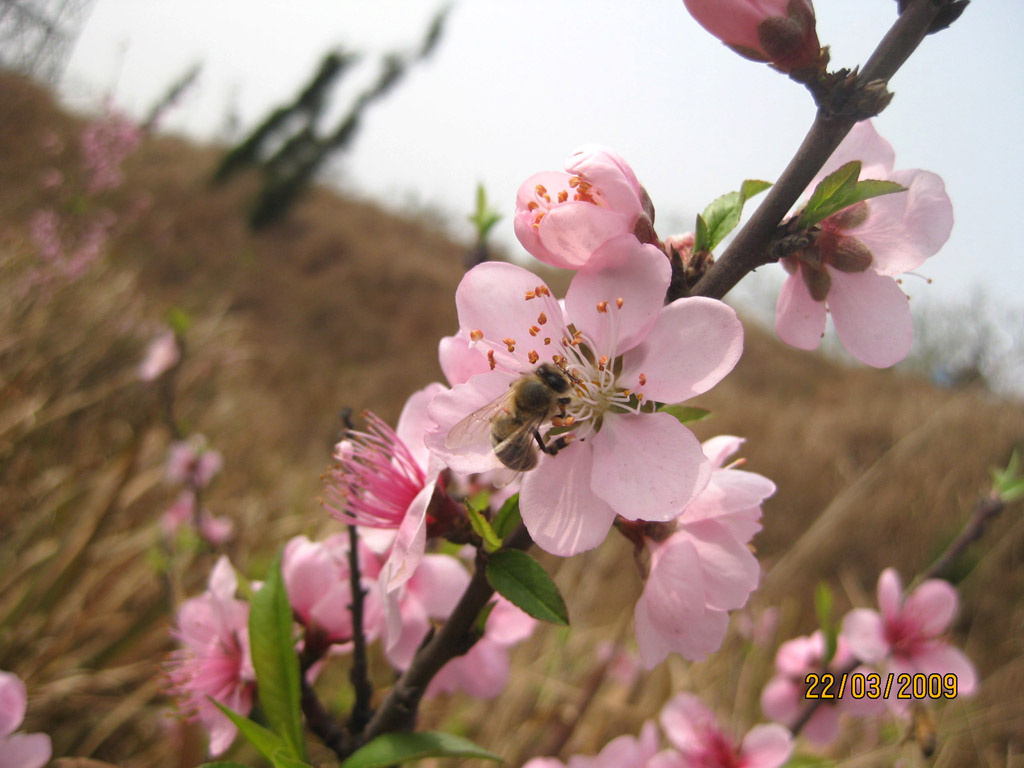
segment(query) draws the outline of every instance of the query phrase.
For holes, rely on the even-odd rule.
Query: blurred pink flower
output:
[[[175,636],[183,647],[171,655],[167,668],[171,691],[183,715],[200,721],[210,734],[209,754],[216,756],[224,752],[234,739],[236,727],[210,702],[208,696],[244,716],[252,709],[255,678],[250,655],[248,632],[249,604],[233,598],[238,584],[234,571],[227,557],[221,556],[210,575],[208,590],[198,597],[189,599],[179,608]]]
[[[185,440],[173,442],[170,447],[164,476],[168,482],[182,484],[191,489],[200,489],[206,487],[222,466],[223,458],[220,452],[209,448],[205,437],[200,434],[192,434]]]
[[[728,625],[728,611],[742,607],[757,585],[760,573],[758,563],[746,544],[760,528],[761,502],[775,491],[775,485],[765,477],[724,464],[744,441],[734,436],[720,436],[707,441],[701,446],[712,468],[711,478],[706,487],[676,520],[674,532],[666,538],[655,540],[645,537],[651,560],[644,590],[635,607],[634,623],[641,662],[649,669],[659,663],[671,652],[679,653],[689,660],[699,660],[719,648]]]
[[[123,182],[121,164],[126,157],[136,150],[141,141],[142,132],[129,118],[109,108],[108,114],[104,117],[88,124],[83,131],[81,138],[84,166],[89,175],[88,192],[92,194],[117,187]]]
[[[538,622],[504,598],[499,596],[487,620],[484,633],[468,652],[449,661],[430,682],[425,695],[431,697],[443,692],[450,693],[460,690],[471,696],[488,699],[496,697],[505,688],[510,670],[509,649],[530,636]]]
[[[180,359],[180,351],[175,334],[172,330],[167,330],[151,341],[146,350],[144,358],[139,367],[138,376],[142,381],[153,381],[176,365]]]
[[[820,44],[817,37],[815,17],[811,0],[684,0],[687,10],[705,29],[742,56],[756,61],[771,62],[777,69],[788,72],[809,68],[817,68],[821,59]]]
[[[807,704],[806,694],[808,687],[805,681],[809,673],[821,674],[824,668],[825,642],[821,630],[809,636],[798,637],[781,644],[775,659],[776,674],[763,689],[761,699],[762,710],[767,717],[788,727],[793,725]],[[815,744],[824,745],[831,743],[839,734],[839,716],[842,711],[862,717],[884,711],[884,703],[867,696],[856,700],[852,695],[853,690],[848,681],[843,686],[837,673],[835,685],[829,691],[837,697],[841,686],[844,692],[841,699],[823,699],[801,731],[802,735]],[[847,669],[853,657],[844,638],[839,636],[835,653],[827,669],[834,673]],[[856,674],[867,674],[872,670],[862,667],[856,670]]]
[[[613,150],[596,145],[584,145],[567,160],[565,172],[549,171],[536,174],[525,181],[518,191],[514,226],[516,234],[524,248],[537,259],[553,266],[575,269],[583,267],[598,248],[615,236],[636,233],[644,243],[653,240],[653,206],[629,165]]]
[[[230,540],[233,536],[234,526],[230,519],[223,517],[214,517],[205,507],[196,515],[196,499],[194,491],[184,488],[164,513],[159,523],[166,537],[173,537],[182,525],[197,522],[199,535],[214,546],[218,546]]]
[[[0,768],[42,768],[50,759],[52,751],[50,736],[40,733],[25,734],[15,732],[22,723],[27,707],[27,694],[25,686],[21,679],[13,673],[0,671]]]
[[[923,582],[904,598],[900,577],[894,568],[887,568],[880,575],[877,587],[877,598],[881,613],[868,609],[853,609],[844,617],[841,632],[854,656],[867,663],[883,663],[888,671],[897,675],[902,673],[953,674],[957,676],[957,695],[970,695],[976,687],[977,675],[973,665],[963,653],[943,639],[952,622],[957,609],[957,593],[948,582],[932,578]],[[896,703],[893,685],[891,701]]]
[[[563,308],[536,274],[508,263],[483,263],[467,273],[455,294],[461,328],[487,356],[491,370],[434,397],[427,412],[437,426],[427,433],[426,445],[456,472],[468,474],[503,468],[493,449],[488,422],[449,445],[449,433],[468,416],[506,394],[511,384],[543,362],[556,365],[572,377],[562,439],[573,441],[555,455],[542,454],[536,467],[523,475],[520,499],[522,519],[539,547],[565,557],[599,545],[616,515],[664,522],[673,519],[706,486],[711,470],[694,435],[670,414],[654,412],[654,403],[677,403],[708,390],[731,370],[742,352],[742,328],[732,309],[719,301],[690,297],[662,307],[671,272],[665,254],[629,235],[619,235],[599,248],[570,284]]]
[[[458,560],[446,555],[429,554],[424,556],[416,569],[407,580],[398,587],[385,593],[386,628],[386,656],[396,669],[403,670],[410,664],[415,653],[430,630],[431,619],[442,620],[447,618],[454,609],[470,581],[470,575]]]
[[[282,561],[282,572],[293,611],[308,630],[321,632],[330,643],[343,643],[352,640],[352,619],[350,607],[352,600],[349,561],[349,544],[347,535],[337,534],[322,542],[312,542],[305,536],[294,537],[286,545]],[[380,566],[374,563],[378,556],[360,541],[359,554],[362,587],[366,592],[363,604],[363,629],[367,641],[373,641],[382,631],[383,613],[375,576]]]
[[[620,736],[607,743],[598,755],[590,756],[575,755],[570,757],[567,766],[554,758],[535,758],[526,763],[522,768],[645,768],[650,765],[650,760],[658,753],[658,733],[656,723],[647,720],[642,727],[639,737],[627,735]]]
[[[890,145],[877,133],[869,120],[857,124],[809,186],[808,193],[826,176],[853,159],[862,161],[860,179],[890,180],[906,187],[906,191],[873,198],[842,210],[822,222],[814,243],[803,251],[780,261],[790,274],[780,294],[776,311],[776,330],[783,342],[801,349],[816,349],[825,330],[826,310],[831,314],[837,333],[845,348],[858,360],[874,367],[890,367],[904,358],[912,345],[913,329],[908,301],[894,277],[918,267],[938,251],[949,237],[953,222],[952,207],[940,176],[920,170],[893,171],[894,154]]]
[[[717,724],[714,715],[693,694],[681,693],[669,701],[661,711],[660,720],[663,731],[679,753],[663,752],[651,764],[651,768],[777,768],[785,763],[793,750],[793,738],[788,730],[779,725],[758,725],[751,729],[737,746]]]

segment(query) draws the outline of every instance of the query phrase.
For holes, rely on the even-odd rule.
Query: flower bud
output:
[[[825,66],[816,32],[814,11],[811,0],[684,0],[687,10],[704,28],[742,56],[756,61],[767,62],[787,74],[809,69],[818,70]]]

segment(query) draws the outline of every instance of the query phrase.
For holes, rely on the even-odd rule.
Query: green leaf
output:
[[[556,585],[541,565],[529,555],[519,550],[500,550],[489,557],[486,569],[487,580],[495,590],[529,615],[537,619],[566,626],[569,622],[567,609]]]
[[[744,205],[747,200],[772,186],[770,182],[755,180],[745,180],[741,185],[740,190],[726,193],[709,204],[698,219],[703,221],[706,231],[699,244],[695,235],[694,252],[713,251],[721,242],[739,223]]]
[[[503,540],[515,530],[521,521],[521,517],[519,507],[519,495],[517,492],[507,499],[502,505],[492,522],[492,527],[496,535]]]
[[[290,757],[305,758],[305,748],[302,729],[300,678],[299,664],[294,645],[292,611],[280,568],[280,556],[271,567],[261,589],[252,595],[249,625],[251,655],[256,675],[260,702],[270,727],[290,748]]]
[[[1009,461],[1005,469],[992,468],[990,471],[993,479],[993,491],[1003,503],[1008,503],[1014,501],[1024,496],[1024,478],[1021,474],[1021,460],[1019,452],[1015,449],[1012,453]]]
[[[468,518],[473,529],[483,540],[485,550],[489,553],[494,552],[501,548],[502,542],[484,516],[474,508],[472,504],[467,503]]]
[[[710,241],[709,227],[703,215],[698,213],[695,226],[695,237],[693,249],[693,253],[707,252],[711,250],[709,245]]]
[[[266,758],[272,762],[275,754],[282,749],[288,748],[284,741],[281,737],[250,719],[239,714],[209,696],[208,699],[236,726],[241,734]]]
[[[712,415],[712,411],[696,407],[670,404],[666,404],[659,407],[656,411],[667,413],[673,416],[683,424],[686,424],[703,420],[708,418]]]
[[[202,764],[199,768],[249,768],[243,764],[231,761],[216,761]]]
[[[482,183],[478,183],[476,197],[476,208],[473,214],[468,217],[469,221],[473,224],[476,229],[479,242],[484,242],[492,227],[502,218],[496,210],[489,208],[487,198],[486,191]]]
[[[355,752],[342,763],[340,768],[385,768],[397,764],[430,757],[467,757],[502,762],[501,758],[469,741],[451,734],[436,732],[421,732],[415,733],[395,732],[382,734]]]
[[[818,184],[800,217],[799,224],[800,228],[808,228],[817,224],[832,215],[852,205],[875,197],[904,191],[906,188],[894,182],[878,180],[857,180],[861,170],[861,162],[852,161],[842,166],[824,179]]]
[[[822,662],[826,667],[835,655],[837,644],[837,629],[832,620],[833,597],[829,586],[824,582],[819,582],[815,594],[815,606],[820,628],[825,639],[825,652]]]

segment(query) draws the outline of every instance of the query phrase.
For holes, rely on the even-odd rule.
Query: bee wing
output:
[[[494,400],[468,415],[452,427],[445,438],[445,447],[450,450],[457,450],[484,442],[490,444],[491,425],[495,416],[507,409],[514,394],[513,389],[509,389]]]

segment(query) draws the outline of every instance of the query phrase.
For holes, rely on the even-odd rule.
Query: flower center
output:
[[[603,207],[607,207],[600,192],[581,176],[576,175],[568,177],[565,188],[549,191],[545,185],[539,184],[535,186],[533,199],[527,204],[526,208],[534,214],[530,224],[537,229],[541,221],[548,212],[559,205],[568,202],[585,202]]]

